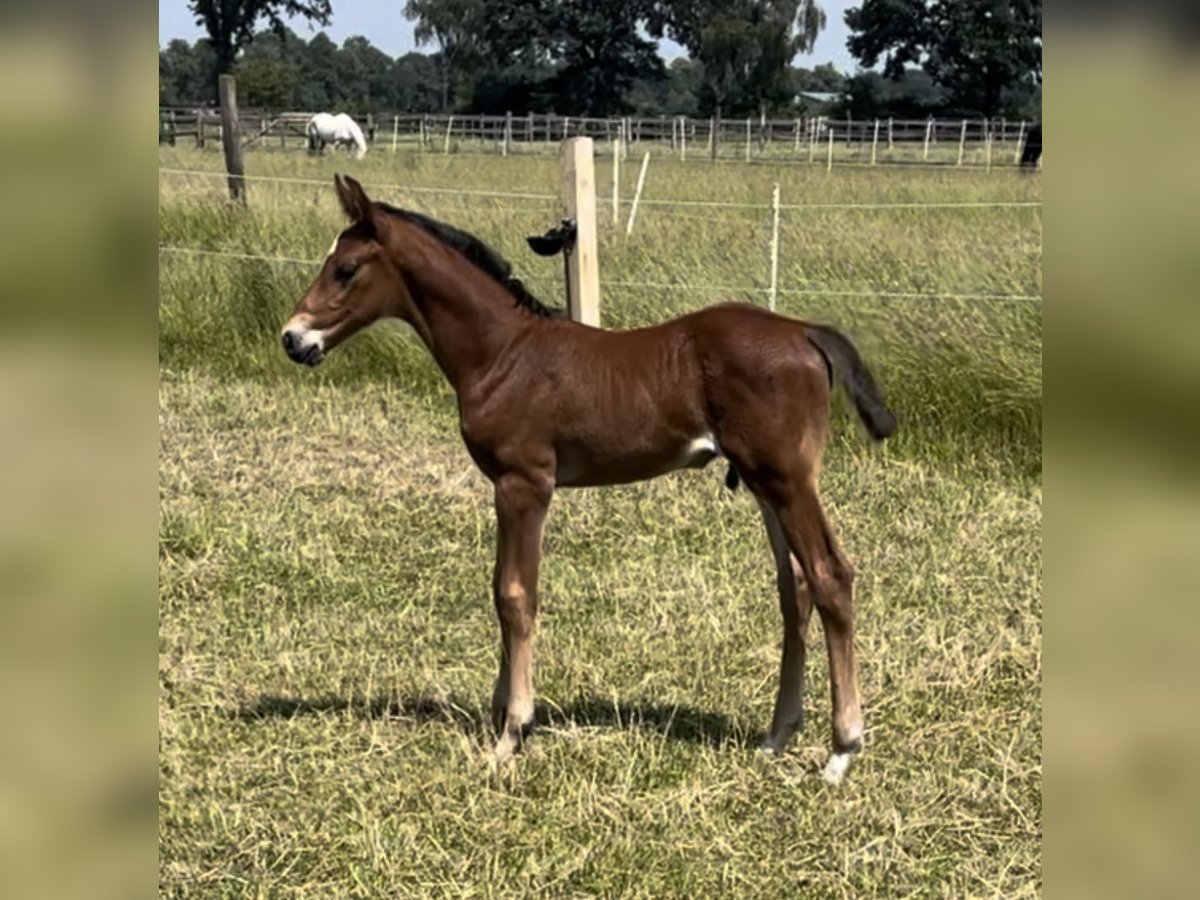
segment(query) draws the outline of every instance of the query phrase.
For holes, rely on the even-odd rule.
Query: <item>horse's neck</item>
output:
[[[422,337],[453,387],[457,390],[486,372],[520,329],[528,324],[528,318],[516,306],[514,299],[489,276],[469,265],[450,269],[444,266],[426,266],[409,277],[410,291],[423,321],[424,331]],[[413,323],[420,334],[423,326]]]

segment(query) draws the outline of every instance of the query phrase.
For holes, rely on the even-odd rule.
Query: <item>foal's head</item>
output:
[[[352,178],[337,175],[334,182],[340,203],[351,224],[337,236],[315,280],[300,300],[283,330],[282,339],[284,350],[293,361],[315,367],[330,350],[363,328],[384,317],[410,318],[412,300],[402,276],[387,248],[387,240],[390,224],[388,214],[374,206],[359,183]]]

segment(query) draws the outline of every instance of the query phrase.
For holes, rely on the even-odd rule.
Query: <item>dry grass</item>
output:
[[[274,344],[278,323],[309,275],[304,269],[162,258],[160,430],[160,890],[167,895],[548,896],[1022,896],[1040,893],[1041,781],[1040,317],[966,305],[896,307],[872,300],[827,306],[871,351],[909,430],[904,440],[869,449],[845,417],[827,463],[823,493],[856,568],[868,749],[841,788],[828,788],[815,773],[829,742],[827,676],[819,626],[811,637],[808,729],[783,761],[763,760],[753,750],[773,703],[780,629],[766,540],[749,497],[726,492],[716,467],[627,487],[559,494],[548,522],[538,654],[540,732],[513,770],[497,776],[486,765],[486,706],[498,658],[489,591],[493,536],[490,491],[460,445],[450,395],[413,342],[388,328],[362,336],[315,373],[288,366]],[[1009,224],[939,219],[906,242],[901,226],[876,224],[869,240],[850,241],[864,226],[832,217],[789,262],[849,282],[873,271],[918,283],[935,257],[940,278],[965,285],[973,271],[1021,288],[1038,284],[1036,238]],[[329,195],[256,191],[254,211],[240,215],[164,180],[163,241],[310,257],[322,253],[337,219]],[[606,278],[716,280],[761,271],[761,243],[701,222],[648,222],[643,244],[628,247],[606,234]],[[504,170],[451,157],[443,178],[541,191],[556,183],[551,162],[512,159]],[[470,222],[523,267],[540,265],[519,247],[522,236],[554,219],[472,205]],[[945,187],[874,174],[827,182],[825,196],[931,194]],[[683,301],[659,292],[611,309],[620,322],[661,315]],[[434,162],[376,159],[367,184],[415,167],[414,183],[436,183]],[[262,154],[251,167],[332,168],[329,162]],[[725,180],[702,186],[681,175],[673,190],[738,194]],[[999,194],[1008,181],[978,185],[959,175],[959,190]],[[755,178],[729,168],[749,195]]]

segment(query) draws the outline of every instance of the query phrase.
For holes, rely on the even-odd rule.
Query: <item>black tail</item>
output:
[[[845,335],[830,327],[806,323],[809,341],[821,352],[830,368],[832,377],[847,389],[866,428],[874,439],[882,440],[893,434],[897,426],[896,416],[887,408],[882,392],[854,345]]]

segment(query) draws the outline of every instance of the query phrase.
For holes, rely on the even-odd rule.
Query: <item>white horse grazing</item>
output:
[[[352,117],[344,113],[335,115],[327,113],[318,113],[309,120],[306,127],[310,151],[322,152],[326,143],[355,148],[355,158],[362,159],[367,151],[367,142],[359,125]]]

